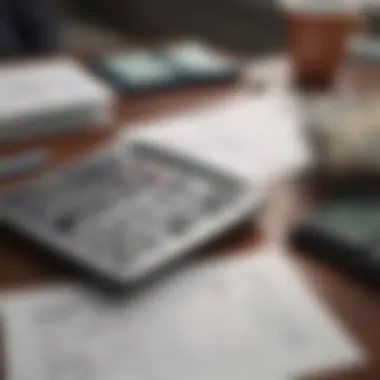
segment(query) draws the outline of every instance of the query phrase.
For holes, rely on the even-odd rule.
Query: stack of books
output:
[[[77,63],[69,59],[61,59],[43,62],[23,63],[0,66],[0,141],[16,140],[45,135],[100,127],[105,125],[111,121],[114,99],[113,93],[108,87],[101,83]]]

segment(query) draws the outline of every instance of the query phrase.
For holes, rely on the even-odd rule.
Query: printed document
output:
[[[191,266],[167,277],[154,287],[124,301],[110,300],[78,286],[68,285],[3,296],[0,305],[5,333],[6,365],[10,380],[143,380],[253,380],[290,380],[318,372],[354,366],[363,363],[363,353],[348,334],[300,278],[285,257],[278,254],[266,252],[252,257]]]

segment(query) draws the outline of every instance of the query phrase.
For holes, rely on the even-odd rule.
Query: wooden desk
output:
[[[380,379],[380,371],[376,372],[376,364],[380,364],[380,299],[376,293],[362,287],[353,280],[346,278],[335,270],[306,256],[291,253],[288,258],[295,262],[305,279],[328,304],[342,322],[367,349],[375,364],[364,373],[341,374],[334,377],[323,377],[323,379],[350,380]],[[14,152],[29,149],[33,146],[43,146],[51,148],[53,155],[53,160],[48,170],[52,170],[66,161],[74,159],[112,141],[122,129],[121,125],[152,119],[161,116],[173,115],[187,109],[194,109],[201,105],[234,96],[248,90],[238,87],[216,87],[187,91],[174,92],[159,96],[143,97],[139,99],[119,101],[117,125],[111,130],[96,133],[62,137],[48,141],[23,144],[10,147],[0,146],[0,156]],[[306,208],[308,203],[308,195],[289,182],[271,190],[269,205],[263,217],[252,230],[234,236],[220,244],[215,253],[227,252],[231,250],[243,250],[261,247],[275,243],[286,248],[285,238],[287,229],[296,216]],[[66,278],[67,274],[44,265],[33,255],[29,255],[29,247],[16,242],[12,237],[0,235],[0,290],[22,288],[36,284],[58,281]]]

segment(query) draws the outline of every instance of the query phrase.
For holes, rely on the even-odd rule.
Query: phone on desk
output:
[[[303,251],[308,252],[347,272],[366,283],[373,285],[380,285],[380,197],[377,191],[362,189],[339,194],[335,194],[321,204],[317,205],[313,211],[296,225],[291,235],[292,244]]]
[[[46,255],[103,281],[99,283],[119,288],[130,287],[191,253],[242,223],[251,221],[262,199],[258,190],[253,190],[251,185],[232,174],[173,152],[142,143],[134,143],[115,149],[107,149],[93,156],[84,159],[25,187],[7,194],[3,200],[3,221],[12,230],[46,248]]]

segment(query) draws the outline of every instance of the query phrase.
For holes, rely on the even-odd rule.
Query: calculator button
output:
[[[82,244],[88,248],[91,252],[94,257],[94,260],[101,258],[108,249],[108,234],[106,229],[102,227],[94,220],[86,220],[79,224],[77,229],[75,232],[75,239]]]
[[[10,196],[5,197],[2,201],[2,205],[5,210],[13,211],[21,211],[25,213],[25,209],[26,201],[25,196],[24,196],[20,194],[13,194]]]
[[[9,207],[16,208],[22,207],[25,204],[26,198],[24,194],[23,194],[15,193],[17,194],[12,194],[4,198],[3,202],[5,203],[3,204]]]
[[[165,187],[158,188],[151,194],[152,204],[155,204],[157,208],[164,209],[170,208],[177,204],[181,202],[185,195],[185,190],[174,189],[168,186],[163,186]]]
[[[182,191],[188,187],[188,178],[185,176],[176,173],[167,178],[166,185],[167,183],[168,188],[175,192],[178,191]]]
[[[107,204],[107,200],[103,197],[96,197],[92,194],[92,198],[87,194],[87,198],[75,200],[76,205],[70,206],[70,210],[66,210],[61,212],[53,221],[53,225],[56,230],[61,233],[70,233],[86,220],[92,218],[96,215],[101,213],[106,208]]]
[[[110,258],[111,256],[112,261],[118,265],[124,265],[127,261],[129,259],[133,257],[133,252],[130,251],[128,246],[124,243],[124,241],[120,239],[121,240],[116,240],[112,242],[111,249]]]
[[[109,204],[112,202],[107,195],[107,192],[103,189],[98,189],[91,193],[87,194],[83,194],[82,202],[78,205],[77,209],[77,213],[79,214],[82,219],[93,217],[100,214],[105,211],[109,208]]]
[[[190,228],[193,223],[194,223],[192,219],[187,216],[181,215],[183,216],[175,216],[169,219],[167,223],[168,231],[170,233],[176,235],[183,234],[186,230]]]
[[[147,252],[151,250],[156,244],[157,243],[157,239],[151,232],[147,231],[141,231],[136,234],[132,240],[133,241],[131,245],[135,250],[136,248],[136,252]]]
[[[115,261],[119,264],[123,264],[129,256],[130,258],[133,253],[129,249],[126,243],[127,236],[125,229],[125,223],[118,221],[111,226],[108,232],[109,246],[110,251],[109,254],[113,261]]]
[[[215,191],[214,187],[207,182],[202,180],[196,179],[194,179],[188,182],[188,188],[191,194],[195,195],[196,197],[203,198],[208,197],[214,193],[215,193]]]
[[[100,182],[111,175],[117,167],[116,161],[109,159],[105,159],[105,160],[88,165],[86,167],[82,167],[76,170],[71,171],[68,175],[68,179],[70,183],[76,186],[89,184],[95,182]]]
[[[74,212],[69,212],[58,217],[53,223],[54,226],[57,231],[63,233],[71,233],[77,225],[78,220],[78,216],[73,213]]]
[[[203,213],[213,213],[218,211],[226,205],[228,201],[224,193],[206,181],[195,179],[197,180],[192,180],[189,184],[189,191],[194,203],[200,206],[199,207]]]
[[[36,188],[25,191],[13,194],[8,197],[4,199],[4,206],[10,210],[14,209],[22,212],[26,215],[32,217],[41,217],[45,215],[48,210],[52,207],[52,197],[49,197],[42,189]]]
[[[175,206],[167,213],[166,217],[166,221],[167,231],[171,234],[177,235],[185,233],[185,231],[191,228],[199,219],[199,213],[196,206],[190,201],[183,199],[181,204]]]
[[[144,254],[149,252],[158,242],[158,238],[149,230],[144,230],[140,228],[136,228],[135,226],[130,226],[130,222],[118,221],[112,228],[111,237],[111,256],[116,263],[122,264],[129,260],[134,260]]]
[[[202,200],[202,209],[207,213],[213,213],[218,212],[225,208],[231,201],[231,197],[222,192],[223,193],[215,193],[209,196]]]
[[[120,172],[109,178],[109,185],[119,192],[120,196],[125,197],[130,197],[138,194],[144,191],[153,187],[154,183],[153,179],[149,176],[144,175],[143,173],[125,172]]]
[[[224,199],[218,196],[213,196],[206,198],[203,203],[203,208],[206,212],[210,212],[212,213],[218,211],[223,207],[224,203]]]
[[[106,176],[107,172],[102,165],[95,165],[97,166],[90,167],[85,170],[82,173],[84,181],[85,180],[91,181],[96,180],[102,179]]]
[[[136,193],[136,190],[138,187],[137,183],[127,178],[124,178],[120,175],[116,175],[112,177],[111,177],[108,182],[108,186],[113,187],[120,195],[121,196],[129,196]]]

